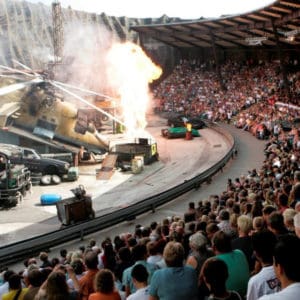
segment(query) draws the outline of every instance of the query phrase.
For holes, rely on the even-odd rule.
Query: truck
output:
[[[6,150],[1,150],[0,153],[0,209],[7,209],[16,206],[17,204],[22,198],[31,188],[31,182],[30,171],[23,165],[16,164],[12,164],[9,158],[9,154]]]
[[[145,138],[138,138],[132,143],[122,143],[113,145],[110,150],[109,154],[115,154],[118,156],[116,166],[124,170],[131,169],[132,167],[132,160],[137,156],[143,157],[143,164],[147,165],[152,163],[158,160],[159,156],[157,148],[157,143],[151,139]]]

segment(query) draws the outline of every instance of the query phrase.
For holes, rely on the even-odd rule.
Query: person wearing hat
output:
[[[212,251],[207,248],[208,241],[204,234],[200,232],[197,232],[190,236],[189,240],[190,252],[187,258],[186,265],[193,267],[196,271],[197,277],[200,273],[200,271],[202,266],[206,260],[208,258],[213,256],[214,254]]]

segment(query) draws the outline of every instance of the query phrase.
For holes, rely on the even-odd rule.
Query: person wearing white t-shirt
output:
[[[280,236],[274,250],[273,265],[275,273],[281,284],[281,291],[273,294],[267,295],[262,296],[259,300],[299,300],[300,290],[300,239],[294,235],[290,234],[285,234],[287,235]]]
[[[262,268],[260,272],[250,278],[247,289],[247,300],[256,300],[263,295],[272,294],[278,291],[280,285],[279,281],[276,276],[273,266],[273,253],[275,245],[277,240],[275,234],[268,230],[266,230],[256,232],[251,236],[251,240],[254,253],[257,261],[261,264]]]
[[[147,282],[148,280],[148,274],[147,270],[145,266],[141,264],[138,264],[133,267],[131,274],[134,286],[135,286],[136,290],[137,291],[127,297],[127,300],[148,300],[149,298],[149,287]]]

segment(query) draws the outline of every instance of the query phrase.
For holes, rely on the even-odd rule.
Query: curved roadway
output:
[[[151,213],[145,214],[130,222],[126,222],[94,234],[89,235],[82,241],[74,241],[62,246],[52,249],[51,257],[58,255],[58,250],[62,247],[72,250],[76,249],[79,245],[86,244],[89,238],[95,238],[99,244],[105,236],[109,236],[114,237],[114,236],[123,232],[133,232],[134,230],[135,224],[150,224],[152,220],[160,221],[167,216],[178,215],[182,216],[186,209],[190,201],[198,202],[200,200],[207,199],[209,195],[221,193],[226,187],[227,179],[230,178],[234,178],[242,174],[246,174],[248,170],[260,167],[264,159],[263,152],[264,145],[265,143],[256,139],[248,133],[237,129],[229,125],[221,125],[235,137],[237,146],[238,153],[237,157],[233,160],[224,168],[223,172],[217,174],[213,179],[211,184],[207,185],[203,185],[200,189],[192,191],[157,209],[155,213]],[[199,167],[198,163],[203,165],[203,162],[207,160],[208,149],[205,150],[205,145],[202,158],[194,165]],[[189,177],[189,175],[184,171],[180,173],[184,179],[184,177]],[[166,144],[165,147],[169,148],[168,143],[174,141],[165,140]],[[213,146],[221,146],[212,141]],[[18,263],[12,267],[20,266],[20,264]],[[121,184],[119,188],[122,192]],[[181,171],[179,167],[179,173]],[[168,172],[170,173],[171,168]]]
[[[188,207],[188,203],[192,201],[196,203],[200,200],[208,199],[210,195],[219,194],[225,190],[228,178],[232,178],[233,179],[243,174],[247,174],[248,170],[252,170],[253,168],[260,169],[264,160],[264,151],[265,142],[257,139],[247,132],[237,129],[231,125],[221,125],[224,128],[234,136],[236,141],[236,146],[238,153],[236,157],[227,164],[223,171],[218,173],[212,178],[212,182],[209,184],[202,185],[199,189],[191,191],[161,207],[156,209],[155,213],[144,214],[131,222],[120,224],[120,225],[89,236],[94,238],[100,242],[106,236],[110,236],[112,237],[123,232],[133,232],[136,224],[141,224],[148,225],[153,221],[160,222],[164,217],[177,215],[182,217]],[[72,245],[73,249],[77,247],[75,246],[85,242],[77,242]]]
[[[95,172],[96,166],[81,168],[81,175],[78,182],[70,183],[63,183],[57,186],[37,187],[33,187],[33,194],[27,196],[21,204],[14,208],[7,211],[0,211],[1,220],[0,225],[0,238],[3,245],[9,244],[59,229],[61,225],[57,218],[57,214],[55,205],[49,206],[40,206],[39,201],[40,195],[45,194],[59,194],[64,198],[72,196],[70,189],[80,184],[84,185],[88,193],[91,193],[93,197],[93,207],[98,216],[117,210],[174,187],[188,179],[190,179],[203,172],[214,165],[222,159],[232,146],[232,141],[214,130],[209,128],[201,130],[201,137],[187,141],[183,139],[166,139],[161,137],[161,129],[165,127],[166,120],[152,115],[148,130],[158,143],[158,151],[160,155],[160,160],[144,168],[142,173],[134,175],[129,172],[122,172],[116,171],[110,180],[104,181],[96,180]]]

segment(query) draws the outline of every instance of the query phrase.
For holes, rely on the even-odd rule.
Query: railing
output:
[[[219,132],[227,138],[231,146],[231,147],[227,154],[217,163],[212,167],[191,179],[185,180],[180,184],[165,191],[147,198],[127,207],[104,215],[83,223],[77,224],[55,231],[12,244],[0,248],[0,262],[1,266],[6,266],[8,265],[29,257],[38,255],[39,252],[47,250],[53,247],[78,238],[82,239],[85,235],[93,233],[112,226],[119,223],[135,218],[137,216],[150,211],[154,212],[156,208],[172,200],[193,189],[198,188],[206,181],[210,181],[212,176],[219,172],[234,155],[235,151],[235,142],[232,136],[221,128],[217,126],[213,126],[212,129]]]

